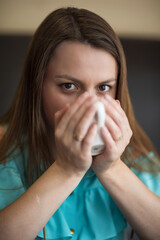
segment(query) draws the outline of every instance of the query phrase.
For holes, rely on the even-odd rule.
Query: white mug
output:
[[[103,139],[102,139],[100,131],[101,127],[105,125],[105,121],[106,115],[104,106],[102,102],[97,102],[96,104],[97,110],[96,117],[97,121],[97,125],[98,129],[97,130],[97,134],[94,140],[94,142],[92,146],[91,151],[92,156],[95,156],[100,154],[104,151],[105,147]]]

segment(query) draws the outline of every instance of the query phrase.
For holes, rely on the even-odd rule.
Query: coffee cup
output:
[[[99,102],[96,103],[97,110],[96,114],[95,119],[97,123],[97,133],[95,137],[94,142],[91,149],[91,155],[94,156],[101,154],[104,150],[105,149],[105,145],[103,139],[102,139],[100,130],[105,124],[105,120],[106,116],[105,109],[103,103],[99,101]]]

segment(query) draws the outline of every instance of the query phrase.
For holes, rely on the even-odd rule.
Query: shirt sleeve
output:
[[[1,164],[0,165],[0,210],[4,208],[21,196],[25,191],[26,190],[23,182],[21,174],[17,166],[13,160],[9,161],[7,161],[5,165]]]

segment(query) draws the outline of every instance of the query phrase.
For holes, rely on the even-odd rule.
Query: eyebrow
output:
[[[76,78],[68,75],[58,75],[54,76],[57,78],[61,78],[65,79],[70,80],[77,83],[82,84],[82,80]],[[108,83],[115,82],[118,80],[114,78],[110,78],[110,79],[105,80],[99,83]]]

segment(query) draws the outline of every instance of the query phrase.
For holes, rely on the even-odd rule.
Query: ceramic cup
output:
[[[96,103],[97,111],[96,116],[95,116],[98,128],[97,129],[97,134],[95,138],[94,142],[92,146],[91,151],[92,156],[95,156],[100,154],[104,151],[105,147],[100,131],[101,127],[105,125],[105,121],[106,115],[104,106],[102,102],[98,102]]]

